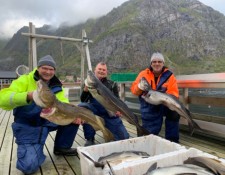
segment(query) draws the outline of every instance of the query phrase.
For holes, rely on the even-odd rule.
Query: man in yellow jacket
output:
[[[145,87],[141,87],[140,79],[143,77],[146,79],[151,86],[152,89],[158,91],[172,95],[176,98],[180,97],[179,96],[179,92],[176,79],[174,75],[168,68],[164,66],[165,62],[164,58],[162,54],[157,52],[152,55],[149,68],[147,68],[139,73],[136,79],[132,84],[131,88],[131,92],[135,95],[139,96],[141,116],[142,118],[142,123],[143,127],[147,129],[151,133],[157,135],[159,134],[163,121],[163,117],[166,116],[165,123],[165,138],[171,141],[175,142],[179,142],[179,121],[180,117],[178,113],[170,110],[170,109],[163,105],[155,105],[147,103],[141,96]]]
[[[25,174],[33,173],[38,170],[39,166],[44,162],[45,156],[43,152],[43,148],[47,137],[49,132],[52,131],[57,130],[54,146],[54,154],[59,155],[77,155],[77,152],[75,148],[71,148],[78,128],[75,124],[71,124],[66,126],[59,126],[48,121],[40,117],[41,107],[37,106],[33,100],[33,92],[37,87],[36,82],[40,79],[44,80],[48,85],[51,90],[56,96],[58,100],[68,103],[68,100],[65,96],[63,88],[61,83],[55,75],[56,64],[54,60],[50,55],[46,55],[40,59],[38,63],[38,67],[28,74],[20,76],[20,77],[12,82],[9,88],[2,89],[0,92],[0,108],[7,110],[12,110],[13,108],[14,120],[12,127],[14,136],[18,145],[17,152],[17,168]]]

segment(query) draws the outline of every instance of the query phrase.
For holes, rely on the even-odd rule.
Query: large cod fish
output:
[[[157,168],[157,163],[154,163],[144,175],[189,175],[225,175],[225,165],[220,161],[212,158],[201,156],[197,156],[199,157],[191,157],[184,161],[184,164],[165,167]]]
[[[41,80],[40,79],[37,83],[37,90],[34,91],[33,96],[34,102],[39,106],[43,108],[44,108],[41,113],[40,116],[48,120],[53,123],[60,125],[67,125],[73,122],[76,118],[80,118],[90,125],[97,131],[97,130],[101,130],[103,134],[103,136],[106,142],[108,142],[114,140],[114,136],[113,135],[104,125],[104,120],[100,117],[96,115],[95,115],[89,110],[85,108],[79,107],[75,105],[70,104],[61,102],[56,98],[55,94],[51,92],[51,91],[45,82]]]
[[[122,115],[122,117],[124,117],[129,123],[134,125],[137,129],[137,135],[140,136],[152,134],[144,128],[139,124],[137,116],[133,113],[123,101],[118,98],[103,84],[100,81],[93,73],[92,71],[88,71],[88,73],[87,77],[85,81],[85,85],[87,86],[89,91],[92,95],[108,112],[110,116],[115,116],[115,114],[118,110]]]
[[[143,94],[142,97],[146,102],[151,104],[156,105],[162,104],[168,107],[170,110],[175,111],[181,116],[185,118],[187,120],[189,128],[191,135],[193,134],[194,130],[194,129],[198,129],[201,130],[201,129],[198,125],[192,118],[189,110],[177,99],[171,95],[157,91],[151,89],[151,87],[147,81],[143,76],[140,81],[140,82],[145,88],[146,93]]]

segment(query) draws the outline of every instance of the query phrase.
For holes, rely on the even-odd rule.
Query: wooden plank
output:
[[[13,144],[12,149],[12,157],[11,161],[10,174],[15,175],[23,175],[23,173],[19,170],[16,168],[17,154],[17,144],[15,143],[15,139],[13,136],[12,140]],[[9,115],[10,119],[10,126],[13,122],[14,116],[13,118],[12,112],[10,116]],[[7,136],[10,137],[12,136]]]
[[[64,156],[58,156],[53,154],[54,142],[52,135],[54,135],[55,132],[51,132],[50,137],[46,142],[46,146],[48,147],[49,151],[49,156],[50,156],[53,163],[55,167],[57,172],[56,174],[63,174],[74,175],[75,173],[71,168],[66,160]],[[52,174],[53,175],[55,174],[50,171]]]
[[[60,157],[64,157],[67,163],[68,163],[68,167],[72,168],[70,169],[75,173],[73,174],[79,175],[81,174],[81,170],[79,157],[75,156],[62,156]],[[80,137],[78,133],[76,136],[72,147],[76,148],[76,147],[80,146],[80,142],[79,144],[78,139],[83,139],[84,141],[84,138]],[[55,138],[56,132],[55,130],[55,132],[51,132],[51,134],[50,135],[52,140],[55,140],[52,138]],[[80,132],[80,129],[77,131]]]
[[[6,112],[4,118],[3,122],[1,124],[1,128],[0,133],[3,133],[2,137],[2,141],[3,141],[1,146],[0,157],[0,174],[2,175],[6,175],[10,173],[10,167],[11,157],[11,153],[13,142],[13,136],[11,126],[11,122],[9,122],[11,113],[11,110],[10,112]]]
[[[189,96],[188,100],[189,102],[189,103],[193,104],[197,104],[211,106],[221,107],[225,107],[224,99],[225,100],[223,97],[210,97],[194,96]]]
[[[8,112],[4,111],[1,111],[0,116],[0,126],[1,124],[0,131],[0,150],[1,152],[1,148],[3,144],[4,139],[7,126],[6,124],[7,120],[7,117],[6,119],[5,114]]]
[[[51,156],[52,148],[47,147],[47,144],[45,144],[44,149],[44,154],[46,155],[46,159],[44,163],[41,165],[41,169],[42,175],[48,175],[53,174],[51,175],[56,174],[58,173],[53,161]],[[52,142],[47,140],[51,140],[52,139],[50,135],[49,134],[46,141],[48,142]]]
[[[10,170],[10,174],[15,175],[23,175],[23,173],[16,168],[17,154],[17,144],[15,143],[13,144],[12,157]],[[15,142],[15,139],[13,139],[13,142]]]
[[[0,174],[13,175],[22,175],[23,173],[16,169],[16,151],[17,145],[13,137],[11,126],[11,124],[13,121],[12,111],[8,111],[0,110],[0,136],[2,139],[2,148],[0,152]],[[44,152],[46,156],[46,160],[45,161],[40,168],[34,175],[53,175],[57,174],[72,175],[81,175],[81,169],[80,164],[79,157],[75,156],[57,156],[53,154],[54,140],[56,132],[55,131],[50,133],[46,141]],[[194,135],[190,136],[186,126],[180,130],[180,144],[188,148],[193,147],[221,158],[225,158],[225,139],[221,138],[211,137],[207,135],[202,135],[198,133],[194,133]],[[73,144],[73,147],[83,146],[85,142],[83,131],[83,128],[80,126],[77,134]],[[136,127],[123,119],[123,122],[127,129],[130,135],[130,138],[137,137]],[[100,144],[105,143],[101,132],[97,131],[95,138],[96,138],[96,144]],[[164,133],[165,131],[163,126],[159,136],[164,137]]]
[[[7,148],[9,149],[13,149],[11,151],[11,161],[10,170],[10,174],[15,175],[23,175],[23,173],[19,170],[16,168],[17,154],[17,144],[15,142],[15,137],[14,139],[13,134],[14,133],[10,132],[10,136],[5,136],[8,137],[12,137],[12,147]],[[8,126],[12,132],[11,125],[13,123],[14,119],[12,112],[13,111],[8,111],[9,114],[10,112],[9,120],[10,118]],[[41,173],[39,169],[37,172],[32,175],[41,175]]]

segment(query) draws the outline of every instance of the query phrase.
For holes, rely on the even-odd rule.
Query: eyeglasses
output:
[[[156,63],[160,63],[160,64],[164,62],[162,61],[153,61],[151,62],[155,64]]]

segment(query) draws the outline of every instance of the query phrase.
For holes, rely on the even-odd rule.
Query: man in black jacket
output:
[[[84,107],[89,109],[95,114],[103,118],[105,122],[105,126],[113,133],[115,140],[121,140],[129,138],[129,135],[126,129],[123,124],[122,120],[120,119],[120,115],[121,115],[119,111],[116,113],[114,117],[110,117],[108,113],[104,107],[94,98],[88,90],[88,88],[84,85],[82,93],[80,98],[82,103],[79,104],[80,107]],[[101,62],[97,64],[95,68],[95,72],[94,72],[97,78],[109,89],[113,92],[115,96],[119,98],[118,87],[117,83],[108,79],[107,78],[107,65],[103,62]],[[86,140],[85,146],[95,145],[94,141],[95,131],[90,124],[85,124],[84,122],[83,126],[84,134]]]

